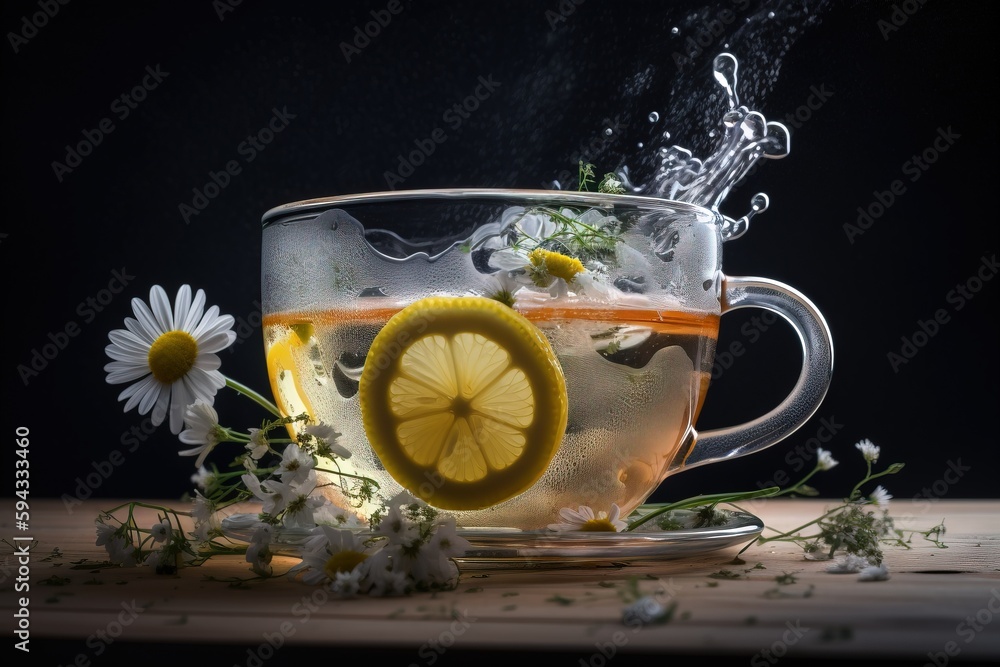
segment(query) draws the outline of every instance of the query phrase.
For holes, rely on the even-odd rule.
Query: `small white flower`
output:
[[[273,569],[270,564],[273,557],[269,547],[269,543],[252,543],[248,546],[246,554],[246,559],[254,573],[264,577],[270,577],[273,573]]]
[[[261,429],[253,428],[249,428],[250,442],[245,446],[253,460],[258,460],[264,456],[268,450],[268,443],[265,432]]]
[[[820,470],[824,471],[829,470],[836,466],[838,463],[832,456],[830,452],[822,448],[817,448],[817,464]]]
[[[368,586],[368,594],[372,596],[388,596],[405,594],[411,587],[403,564],[407,559],[402,555],[401,546],[385,545],[362,564],[363,577]]]
[[[612,504],[610,515],[606,512],[602,511],[595,515],[594,509],[580,505],[576,511],[569,507],[560,509],[560,516],[564,523],[555,523],[548,526],[549,530],[560,531],[616,532],[621,532],[627,528],[627,523],[619,519],[620,510],[617,504]]]
[[[116,527],[106,524],[99,520],[95,522],[97,536],[95,546],[105,546],[109,544],[114,537],[116,532]]]
[[[667,609],[660,603],[651,596],[645,596],[624,608],[622,620],[624,624],[628,626],[645,625],[653,623],[663,618],[667,614]]]
[[[294,495],[288,502],[283,520],[287,526],[296,527],[294,526],[310,528],[316,525],[314,514],[316,510],[328,502],[322,495],[312,495],[316,487],[317,479],[314,469],[302,484],[291,483]]]
[[[255,474],[248,473],[241,476],[245,485],[262,504],[262,512],[274,516],[284,510],[290,500],[296,496],[290,484],[271,479],[261,483]]]
[[[438,552],[446,558],[452,558],[461,557],[472,548],[469,541],[457,534],[456,520],[453,516],[447,515],[435,526],[433,535],[422,549]]]
[[[357,567],[348,572],[336,572],[335,577],[331,585],[332,591],[340,597],[345,598],[355,597],[360,592],[362,577],[362,569]]]
[[[858,576],[858,581],[884,581],[889,579],[889,571],[887,566],[884,562],[880,565],[876,566],[870,566],[862,569]]]
[[[845,573],[857,573],[870,566],[869,562],[866,558],[852,554],[848,554],[843,556],[838,557],[836,562],[827,566],[826,571],[830,573],[844,574]]]
[[[175,434],[182,430],[185,408],[199,398],[211,404],[217,391],[225,385],[225,379],[218,370],[221,364],[217,353],[234,343],[236,335],[231,329],[235,321],[231,315],[219,316],[219,307],[213,306],[205,311],[205,292],[199,289],[192,299],[191,286],[183,285],[178,291],[173,307],[164,289],[157,284],[150,289],[149,305],[136,297],[131,301],[135,318],[127,317],[124,322],[126,329],[116,329],[109,333],[110,344],[104,349],[112,361],[104,366],[109,384],[133,383],[119,394],[118,400],[128,400],[123,408],[126,412],[137,406],[140,414],[152,413],[151,418],[153,426],[160,425],[169,412],[170,431]]]
[[[208,499],[197,490],[195,490],[195,497],[192,502],[192,516],[195,520],[194,535],[200,544],[206,542],[213,537],[222,535],[221,524],[214,502]]]
[[[165,542],[170,540],[172,533],[172,526],[167,519],[156,524],[152,527],[150,532],[154,542],[159,543]]]
[[[343,509],[329,502],[316,509],[314,513],[314,520],[317,525],[328,525],[332,527],[347,528],[361,528],[363,525],[355,513]]]
[[[387,538],[389,545],[410,545],[418,536],[418,526],[405,516],[397,503],[393,502],[388,511],[382,518],[373,531],[374,535]]]
[[[116,535],[105,545],[109,555],[109,560],[114,563],[127,567],[135,566],[137,562],[137,551],[135,547],[128,542],[124,536],[120,535]]]
[[[200,490],[207,490],[208,486],[214,481],[214,474],[203,465],[199,467],[197,472],[191,476],[191,482],[195,484]]]
[[[869,462],[875,462],[878,460],[880,453],[880,448],[872,443],[869,439],[865,438],[858,442],[855,446],[862,454],[865,460]]]
[[[189,427],[180,433],[179,438],[183,443],[198,446],[191,449],[179,451],[181,456],[198,456],[194,466],[201,467],[208,454],[224,438],[224,432],[219,425],[217,412],[209,403],[200,398],[192,405],[188,406],[185,415],[185,423]]]
[[[869,497],[870,502],[876,505],[881,509],[887,509],[889,505],[889,501],[892,497],[883,486],[880,485],[873,490]]]
[[[303,432],[312,436],[322,443],[327,445],[331,454],[342,459],[347,459],[351,457],[351,452],[335,441],[341,434],[327,424],[320,422],[320,423],[307,426]]]
[[[282,459],[276,471],[284,483],[303,483],[311,473],[314,475],[315,459],[301,450],[297,444],[293,443],[286,446],[282,454]]]

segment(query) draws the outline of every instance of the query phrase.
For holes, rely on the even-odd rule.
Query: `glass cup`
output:
[[[559,521],[560,508],[587,505],[600,512],[617,503],[623,517],[644,502],[670,474],[689,468],[753,453],[786,438],[813,415],[829,388],[832,371],[832,340],[823,316],[807,298],[789,286],[764,278],[726,276],[722,271],[722,242],[741,233],[740,224],[713,210],[681,202],[646,197],[554,191],[480,190],[435,190],[349,195],[292,203],[269,210],[263,217],[262,288],[264,334],[269,374],[277,404],[287,417],[307,413],[312,423],[325,423],[341,434],[337,440],[352,456],[324,462],[324,490],[333,502],[364,519],[403,489],[435,506],[435,485],[454,471],[430,462],[424,480],[396,479],[371,444],[359,397],[366,365],[387,363],[368,352],[387,321],[404,308],[430,296],[503,298],[543,336],[565,382],[565,429],[551,458],[524,490],[472,509],[447,507],[461,526],[537,530]],[[800,376],[787,398],[767,414],[738,426],[702,432],[694,429],[708,389],[722,314],[746,306],[780,314],[797,332],[803,353]],[[375,481],[370,499],[360,493],[362,478]],[[295,438],[306,422],[293,422],[288,429]]]

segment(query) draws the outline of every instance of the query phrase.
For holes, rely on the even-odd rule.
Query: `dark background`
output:
[[[178,497],[189,489],[192,459],[176,456],[180,444],[165,425],[133,441],[130,430],[150,423],[134,411],[123,414],[116,397],[125,386],[105,384],[107,332],[122,327],[133,297],[148,299],[150,285],[162,284],[171,295],[187,282],[238,320],[239,343],[222,354],[222,371],[262,391],[268,390],[259,323],[260,216],[271,207],[307,198],[387,189],[384,174],[438,126],[449,136],[401,187],[542,187],[575,167],[581,152],[603,172],[627,163],[641,173],[646,166],[637,147],[667,130],[675,141],[704,155],[725,105],[709,70],[715,54],[728,49],[741,61],[741,99],[775,121],[795,113],[790,157],[763,165],[722,206],[723,213],[743,215],[753,192],[766,191],[773,203],[744,237],[726,244],[724,266],[729,275],[760,275],[789,283],[808,295],[824,313],[834,334],[835,372],[829,395],[814,417],[791,438],[758,455],[681,473],[659,489],[657,501],[762,486],[812,466],[794,451],[822,433],[823,420],[838,426],[826,446],[841,465],[813,480],[824,497],[841,497],[865,469],[853,443],[866,436],[882,447],[883,463],[906,462],[903,473],[883,481],[894,497],[995,497],[997,457],[997,280],[990,280],[960,309],[946,295],[997,252],[996,215],[989,203],[996,187],[996,113],[987,95],[995,85],[995,5],[982,2],[694,3],[614,2],[560,2],[446,3],[401,0],[402,10],[348,62],[341,47],[387,3],[275,3],[247,0],[219,16],[219,3],[69,3],[33,34],[23,20],[40,11],[36,2],[7,2],[2,9],[4,216],[0,248],[6,291],[4,433],[29,426],[33,496],[78,496],[95,515],[107,497]],[[720,349],[739,340],[747,350],[713,383],[699,428],[745,422],[779,403],[798,373],[798,342],[783,324],[749,337],[752,310],[724,317]],[[242,171],[188,223],[178,211],[231,159]],[[473,93],[481,76],[501,84],[456,131],[441,121],[445,110]],[[909,362],[894,369],[886,358],[941,308],[948,318]],[[52,166],[107,117],[115,126],[78,166],[58,179]],[[905,188],[864,233],[849,239],[843,228],[897,179]],[[263,414],[225,389],[215,399],[224,425],[257,426]],[[250,163],[237,147],[268,124],[275,108],[295,116]],[[143,81],[147,66],[168,74],[125,119],[111,103]],[[72,322],[80,329],[42,370],[24,380],[19,369]],[[904,164],[949,129],[958,137],[915,182]],[[115,270],[134,277],[98,313],[84,304],[107,288]],[[89,499],[78,481],[98,468],[111,471]],[[14,50],[10,33],[32,34]]]

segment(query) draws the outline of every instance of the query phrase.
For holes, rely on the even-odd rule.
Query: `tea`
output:
[[[452,512],[462,526],[506,526],[535,530],[557,520],[559,508],[587,503],[598,509],[616,502],[625,513],[640,504],[666,473],[700,411],[709,382],[719,322],[719,315],[635,307],[613,308],[562,300],[526,301],[516,308],[545,334],[564,373],[569,403],[566,433],[543,476],[523,493],[485,509]],[[342,473],[373,479],[379,486],[375,499],[355,508],[361,517],[367,517],[385,500],[403,488],[387,471],[367,440],[358,399],[359,380],[369,347],[385,323],[405,304],[364,308],[270,314],[263,321],[273,391],[284,414],[307,412],[316,420],[332,425],[342,434],[339,442],[352,451],[351,459],[337,462]],[[340,490],[351,487],[353,478],[328,474],[330,499],[343,507],[358,505]],[[409,491],[433,499],[432,487],[427,494],[416,488]],[[366,301],[389,301],[376,296]]]

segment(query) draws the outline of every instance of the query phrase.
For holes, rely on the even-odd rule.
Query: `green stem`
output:
[[[775,496],[780,496],[793,493],[804,484],[821,469],[817,465],[814,469],[798,482],[792,486],[775,494]]]
[[[833,514],[842,510],[845,505],[840,505],[835,508],[828,511],[819,517],[808,522],[792,530],[773,536],[767,538],[763,537],[757,538],[761,544],[771,541],[779,540],[794,535],[805,528],[810,526]]]
[[[226,382],[226,386],[240,394],[252,400],[275,416],[280,418],[282,417],[276,405],[265,397],[255,391],[236,381],[229,377],[225,377]]]
[[[373,479],[358,475],[347,473],[337,470],[332,470],[324,468],[316,467],[315,470],[332,474],[347,478],[357,479],[363,481],[371,482],[376,488],[380,488],[380,485]]]
[[[663,505],[644,505],[637,509],[638,511],[645,507],[656,507],[656,509],[629,523],[625,531],[631,531],[645,523],[650,519],[672,510],[731,502],[741,500],[772,496],[778,491],[780,487],[771,487],[757,491],[732,493],[709,494],[697,496]]]

